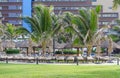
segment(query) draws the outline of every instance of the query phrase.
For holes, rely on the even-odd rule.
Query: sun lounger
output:
[[[91,56],[89,57],[87,57],[87,61],[89,62],[93,62],[94,64],[95,59]]]
[[[74,62],[74,57],[72,56],[68,56],[66,59],[66,61],[67,63],[71,61]]]
[[[81,56],[77,56],[76,59],[78,62],[84,62],[85,61],[83,57]]]
[[[60,57],[56,57],[56,59],[58,62],[61,61],[65,61],[65,57],[63,56],[58,56]]]

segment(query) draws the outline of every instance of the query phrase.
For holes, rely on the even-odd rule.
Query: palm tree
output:
[[[56,31],[57,29],[58,31],[59,27],[57,25],[53,27],[53,21],[52,16],[54,15],[53,12],[53,7],[52,6],[48,7],[46,7],[43,5],[38,5],[40,6],[35,6],[34,8],[34,12],[32,16],[33,17],[26,17],[24,18],[25,22],[28,22],[26,23],[30,24],[31,28],[31,33],[30,33],[32,40],[36,42],[37,43],[42,46],[43,56],[45,54],[47,45],[50,41],[53,35]]]
[[[3,38],[5,34],[3,33],[5,32],[4,29],[4,23],[3,25],[0,19],[0,51],[3,51],[2,42],[2,38]]]
[[[61,31],[62,33],[64,29],[63,26],[64,26],[63,23],[63,19],[61,18],[63,18],[61,14],[60,13],[57,15],[53,14],[52,17],[52,25],[53,29],[52,29],[54,34],[53,35],[53,51],[55,54],[55,43],[60,37]]]
[[[65,12],[64,14],[63,12],[63,21],[65,24],[65,28],[64,26],[65,32],[66,32],[69,39],[70,39],[69,42],[71,46],[72,44],[72,47],[76,47],[77,49],[77,56],[79,56],[80,52],[79,50],[80,46],[77,46],[80,44],[81,40],[78,39],[78,36],[72,27],[73,27],[73,25],[72,21],[74,17],[74,15],[73,14],[69,12]],[[68,41],[68,40],[67,39],[67,41]]]
[[[92,9],[86,9],[84,8],[79,10],[79,15],[75,15],[72,19],[72,21],[73,25],[71,26],[70,27],[75,31],[78,36],[77,35],[76,40],[79,40],[80,45],[81,45],[88,48],[88,57],[90,54],[92,49],[93,43],[93,35],[97,32],[98,26],[98,15],[101,9],[101,6],[97,6],[95,9],[91,8]]]
[[[120,0],[113,0],[113,8],[116,9],[117,9],[120,4]]]
[[[98,55],[96,56],[100,56],[101,48],[101,43],[105,41],[109,41],[110,39],[109,35],[105,34],[104,31],[108,29],[108,26],[103,26],[103,27],[97,30],[97,31],[93,36],[93,44],[96,45],[96,51]]]
[[[120,20],[116,20],[114,21],[118,24],[116,26],[112,27],[113,28],[109,31],[114,32],[110,34],[111,37],[114,42],[118,42],[120,39]]]
[[[3,37],[11,41],[11,46],[13,43],[13,39],[17,37],[19,35],[16,33],[17,27],[16,26],[9,23],[7,23],[4,29],[3,28],[5,36]]]

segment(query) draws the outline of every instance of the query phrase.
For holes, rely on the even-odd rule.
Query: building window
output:
[[[83,2],[87,0],[33,0],[36,1],[44,1],[42,2],[47,1],[79,1]]]
[[[8,0],[0,0],[0,2],[8,2]]]
[[[22,21],[18,20],[20,21],[13,20],[9,20],[8,22],[14,24],[22,24]]]
[[[111,5],[109,8],[108,6],[108,9],[112,9]]]
[[[97,2],[97,0],[92,0],[92,2]]]
[[[2,13],[0,11],[0,17],[2,17]]]
[[[109,24],[111,22],[105,21],[103,21],[102,24],[105,25]]]
[[[102,17],[114,17],[114,18],[118,17],[118,14],[116,13],[113,13],[109,14],[102,14]]]
[[[9,2],[22,2],[22,0],[9,0]]]
[[[21,17],[21,14],[15,13],[9,13],[9,17]]]
[[[2,7],[0,5],[0,10],[2,10]]]
[[[14,6],[9,6],[9,10],[18,10],[23,8],[20,6],[16,6],[12,5]]]
[[[0,2],[22,2],[22,0],[0,0]]]

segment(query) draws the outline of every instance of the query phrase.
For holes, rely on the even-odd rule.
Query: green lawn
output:
[[[0,64],[0,78],[120,78],[120,66],[115,66],[117,65],[111,66],[99,66],[101,65],[97,66],[93,65],[94,66],[89,65],[91,66],[84,65],[86,66],[80,65],[79,66],[73,65],[25,65],[9,64]]]

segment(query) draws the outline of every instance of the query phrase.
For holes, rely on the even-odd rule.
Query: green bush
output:
[[[4,52],[6,52],[6,54],[17,54],[21,52],[17,49],[8,49]]]
[[[56,51],[55,54],[62,54],[62,51]]]
[[[63,50],[63,53],[66,54],[77,54],[77,51],[71,50]]]
[[[63,50],[63,54],[77,54],[77,51],[69,50]],[[55,54],[62,54],[62,51],[56,51]]]

